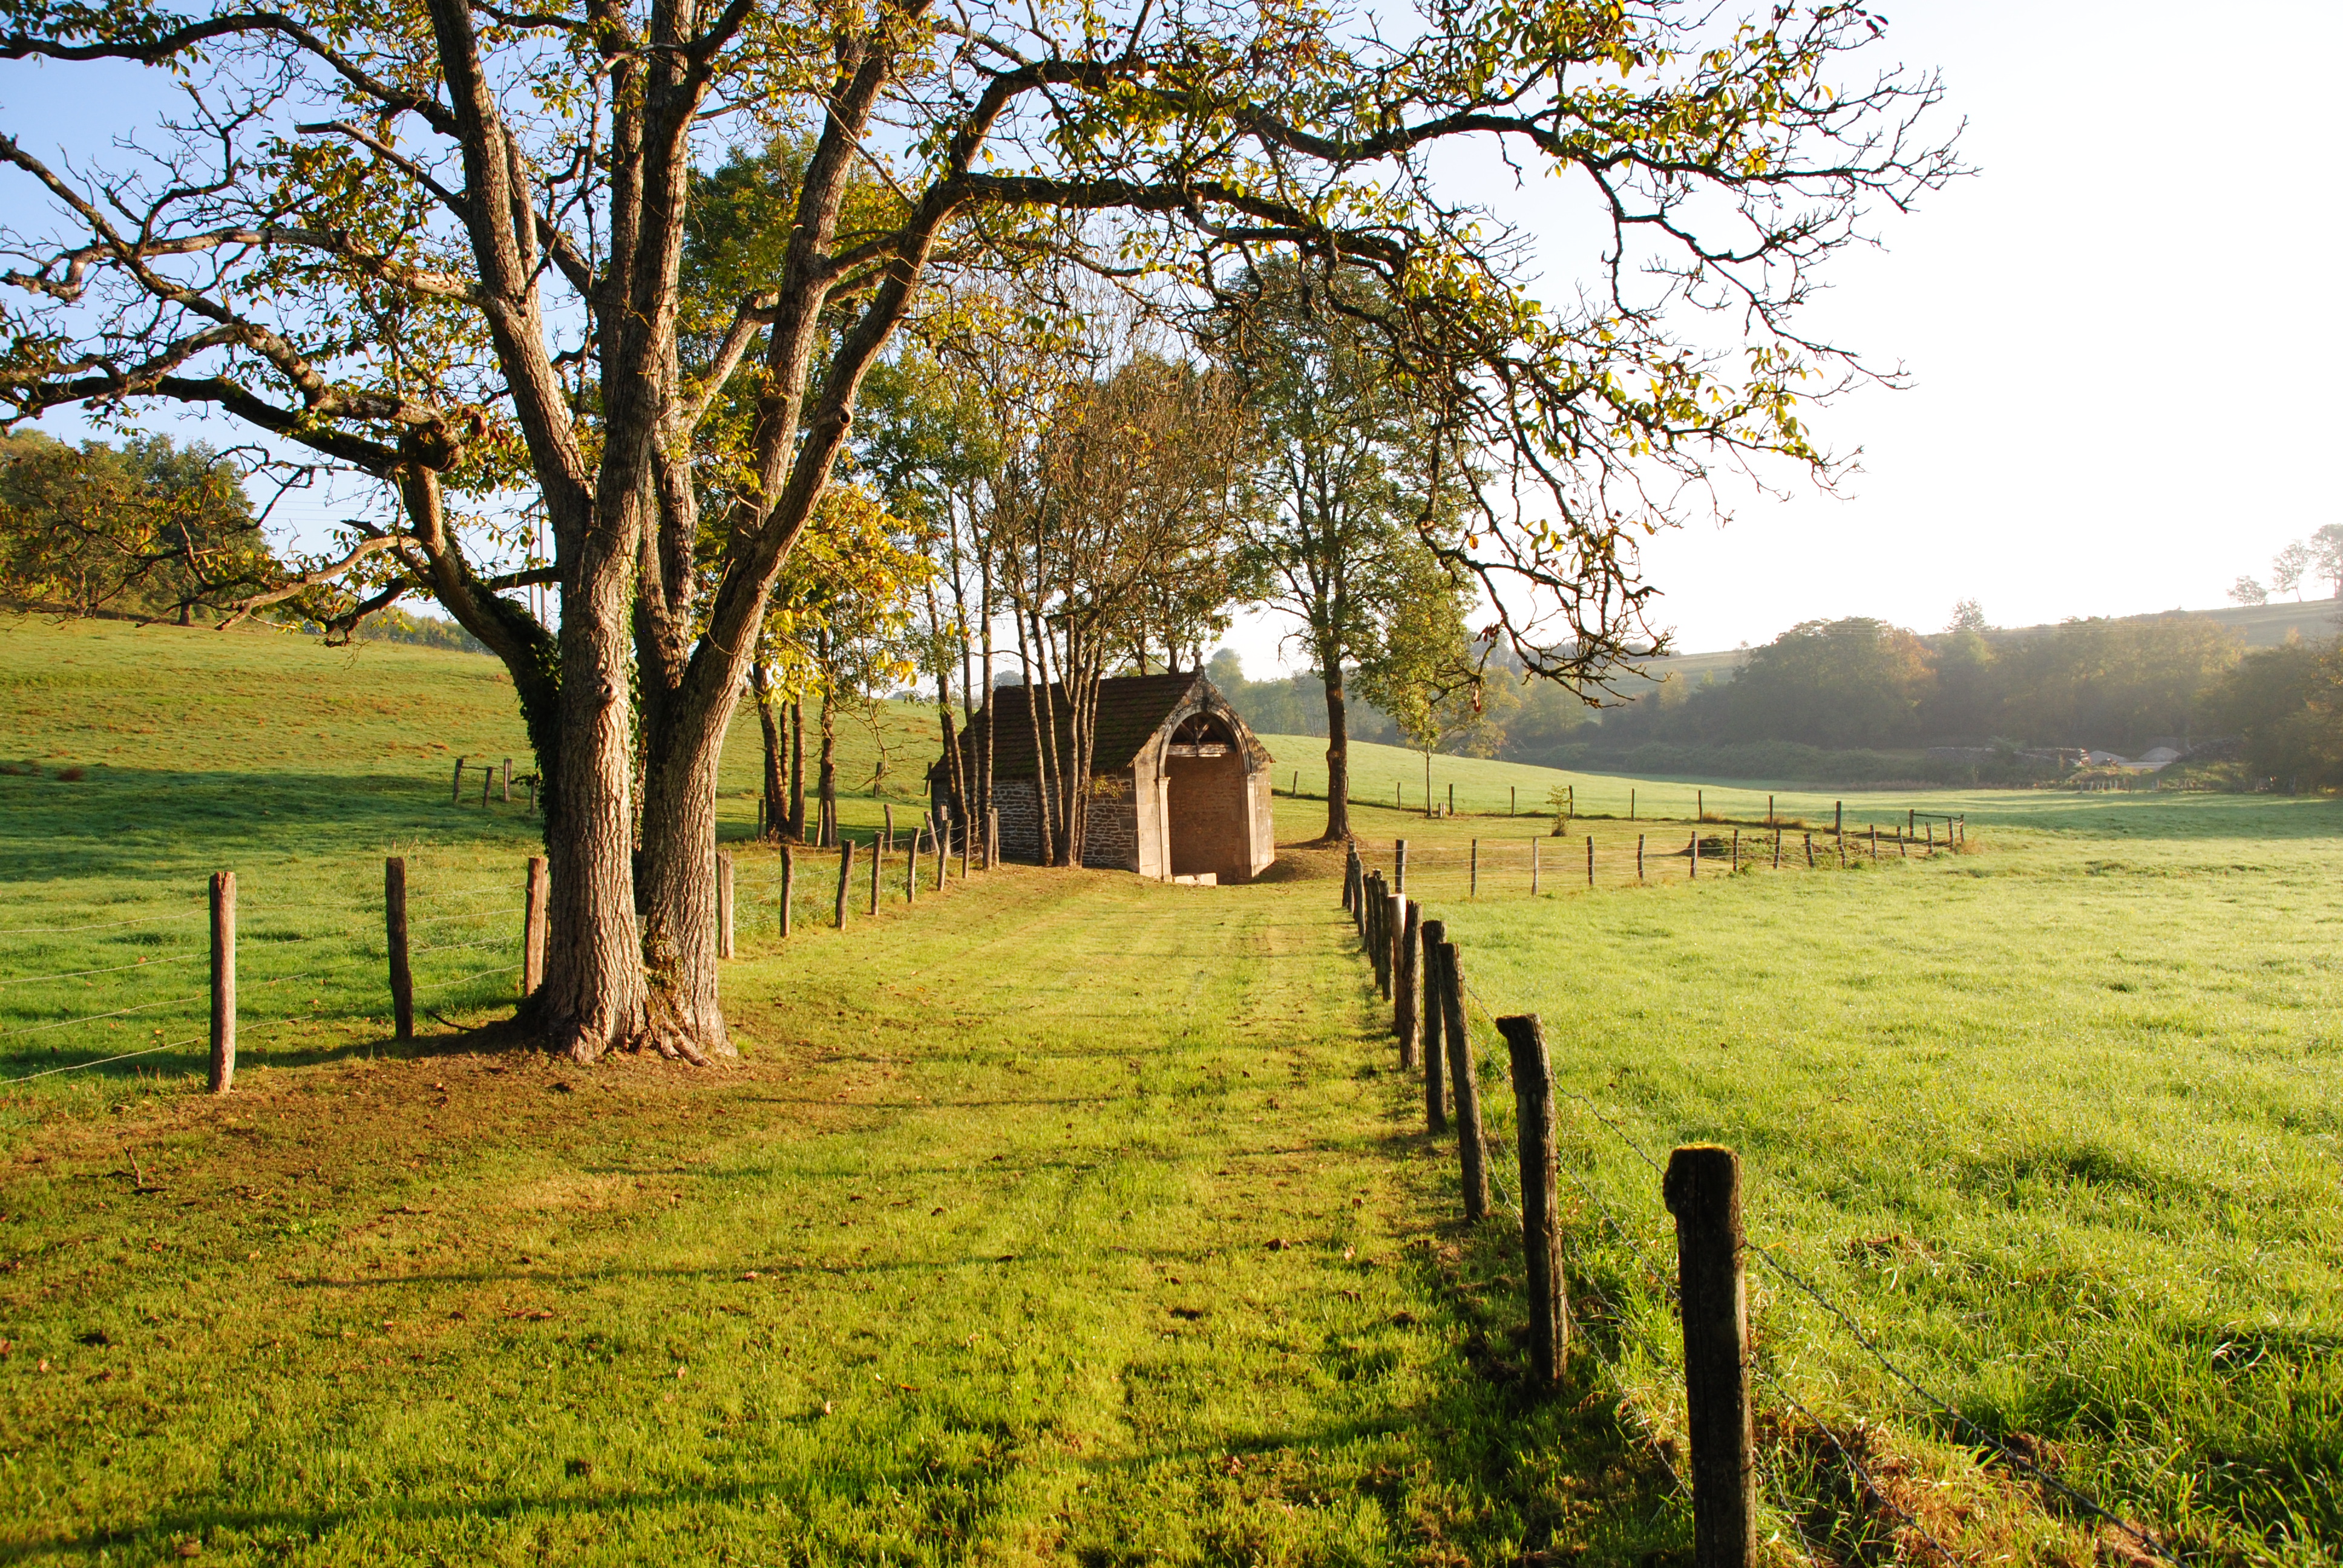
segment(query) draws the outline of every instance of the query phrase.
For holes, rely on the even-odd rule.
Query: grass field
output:
[[[0,1553],[20,1563],[221,1562],[1360,1563],[1688,1563],[1668,1224],[1644,1151],[1715,1138],[1746,1161],[1750,1235],[1960,1412],[2205,1561],[2312,1564],[2343,1557],[2343,1094],[2337,1091],[2337,802],[1983,792],[1868,799],[1850,821],[1966,812],[1973,853],[1728,871],[1718,823],[1690,880],[1691,789],[1638,785],[1638,812],[1572,823],[1355,809],[1371,861],[1408,838],[1411,890],[1450,924],[1471,983],[1501,1213],[1474,1232],[1453,1218],[1453,1143],[1426,1139],[1336,900],[1322,800],[1278,799],[1279,871],[1250,889],[1169,889],[1111,874],[1004,870],[902,904],[894,869],[881,915],[776,940],[771,851],[742,846],[743,957],[727,973],[742,1063],[702,1073],[625,1059],[580,1071],[514,1049],[499,1033],[525,815],[447,802],[448,754],[504,755],[518,737],[492,665],[444,653],[17,622],[0,628],[0,756],[38,765],[0,779]],[[2127,1541],[1989,1462],[1761,1256],[1750,1271],[1771,1561],[1933,1563],[1923,1530],[1965,1563],[2130,1562]],[[1561,1399],[1520,1392],[1509,1095],[1485,1010],[1541,1012],[1564,1090],[1564,1198],[1580,1346]],[[35,1034],[59,1018],[199,990],[200,879],[224,863],[244,875],[246,1068],[229,1101],[205,1099],[195,1049],[25,1080],[171,1033],[167,1009]],[[399,849],[453,938],[419,979],[450,983],[411,1049],[387,1041],[376,930],[380,855]],[[1493,763],[1462,806],[1563,777]],[[1710,789],[1711,815],[1762,818],[1763,791]],[[752,782],[753,728],[728,755],[727,791]],[[1782,794],[1780,811],[1827,822],[1828,799]],[[1417,755],[1361,758],[1404,780]]]

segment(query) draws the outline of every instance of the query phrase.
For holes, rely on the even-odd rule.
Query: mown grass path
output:
[[[1498,1561],[1555,1545],[1620,1562],[1681,1549],[1684,1525],[1657,1460],[1628,1442],[1591,1387],[1532,1405],[1511,1379],[1516,1306],[1501,1236],[1462,1248],[1446,1230],[1448,1161],[1420,1137],[1328,883],[1180,890],[1105,875],[1003,872],[850,930],[755,943],[729,975],[747,1062],[705,1074],[624,1060],[588,1071],[462,1046],[251,1073],[224,1105],[177,1091],[20,1130],[0,1191],[9,1356],[0,1362],[0,1553],[17,1562],[151,1561],[197,1540],[207,1561],[247,1562]]]

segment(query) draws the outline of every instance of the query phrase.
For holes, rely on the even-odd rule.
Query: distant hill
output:
[[[2306,640],[2328,639],[2343,631],[2343,601],[2328,598],[2163,613],[2186,613],[2207,618],[2239,631],[2249,648],[2285,643],[2290,631]],[[1654,673],[1677,674],[1696,684],[1704,675],[1713,675],[1719,680],[1728,679],[1743,656],[1742,648],[1675,655],[1649,663]],[[2051,628],[2046,625],[1993,628],[1986,634],[1994,640]],[[2157,618],[2151,615],[2115,618],[2138,620]]]

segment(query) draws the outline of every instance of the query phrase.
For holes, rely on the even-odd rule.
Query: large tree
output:
[[[1456,476],[1445,498],[1429,487],[1443,430],[1392,355],[1383,319],[1400,308],[1365,272],[1315,267],[1292,257],[1277,257],[1237,276],[1211,326],[1214,351],[1238,378],[1262,423],[1264,487],[1275,504],[1246,546],[1268,603],[1301,623],[1294,636],[1321,678],[1326,717],[1328,784],[1325,840],[1349,837],[1349,681],[1363,662],[1411,669],[1393,690],[1415,693],[1420,676],[1445,683],[1449,674],[1415,668],[1422,648],[1396,648],[1393,635],[1424,589],[1423,533],[1453,545],[1465,480]],[[1453,584],[1435,586],[1444,613]]]
[[[1898,72],[1848,84],[1840,60],[1879,31],[1859,7],[1771,8],[1744,25],[1676,0],[1605,8],[1503,0],[1427,4],[1407,27],[1336,25],[1298,0],[1237,7],[935,7],[926,0],[825,0],[779,9],[743,0],[566,0],[520,12],[478,0],[384,10],[330,0],[172,10],[146,0],[7,0],[0,57],[143,62],[187,91],[181,115],[83,171],[0,135],[0,157],[45,196],[54,222],[15,235],[0,394],[17,412],[169,402],[225,411],[293,449],[379,479],[395,503],[345,540],[353,609],[427,591],[510,668],[548,786],[552,933],[538,1016],[551,1043],[584,1059],[624,1042],[702,1058],[723,1044],[713,1009],[713,769],[774,580],[847,446],[861,385],[939,273],[1071,248],[1116,276],[1207,289],[1234,256],[1286,251],[1372,271],[1404,308],[1387,326],[1424,393],[1476,450],[1503,452],[1482,530],[1444,546],[1534,670],[1584,674],[1634,641],[1621,541],[1652,517],[1650,483],[1699,477],[1705,454],[1767,450],[1817,463],[1795,399],[1847,363],[1794,323],[1815,264],[1849,239],[1872,197],[1902,205],[1953,166],[1913,129],[1936,84]],[[777,222],[705,358],[687,364],[679,344],[680,257],[701,155],[779,129],[808,149],[801,168],[771,171]],[[1560,307],[1534,300],[1521,248],[1493,216],[1442,200],[1430,165],[1455,142],[1576,179],[1616,242],[1596,285]],[[715,526],[702,533],[695,459],[706,415],[736,385],[755,415]],[[643,706],[646,943],[633,910],[633,690]],[[1682,306],[1725,310],[1755,341],[1702,353],[1671,324]],[[510,590],[538,579],[559,585],[558,624],[535,618]],[[515,564],[529,509],[551,536],[550,565]],[[858,181],[893,199],[850,206]]]

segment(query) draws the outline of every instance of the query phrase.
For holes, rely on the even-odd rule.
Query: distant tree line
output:
[[[1865,778],[1934,776],[1908,754],[1931,746],[2002,752],[2083,748],[2135,757],[2159,740],[2229,741],[2248,772],[2320,786],[2343,785],[2343,650],[2331,639],[2246,650],[2236,632],[2202,615],[2079,619],[2023,632],[1996,632],[1969,604],[1943,633],[1922,635],[1869,617],[1801,623],[1747,653],[1733,674],[1694,680],[1661,672],[1628,702],[1591,709],[1552,684],[1492,681],[1491,716],[1468,744],[1442,741],[1431,749],[1538,762],[1654,767],[1665,771],[1715,770],[1725,752],[1737,752],[1750,772]],[[1262,682],[1243,680],[1235,654],[1222,649],[1212,674],[1257,729],[1309,734],[1315,673]],[[1354,712],[1353,732],[1363,739],[1398,741],[1390,719],[1371,709]],[[2009,779],[2043,769],[2011,767]]]

